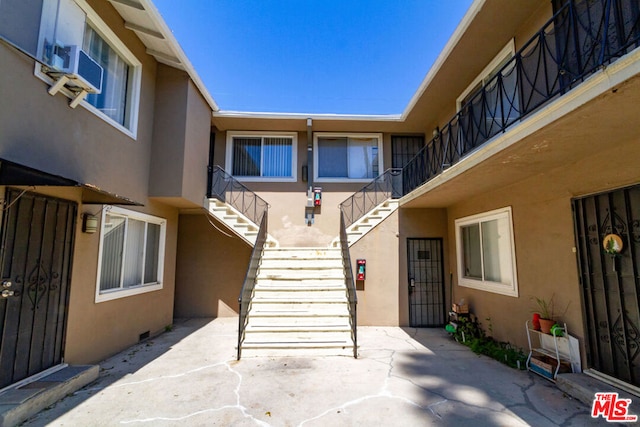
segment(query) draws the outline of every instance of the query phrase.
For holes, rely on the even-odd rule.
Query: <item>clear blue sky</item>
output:
[[[272,112],[357,114],[398,114],[402,112],[470,5],[472,0],[153,0],[221,110]]]

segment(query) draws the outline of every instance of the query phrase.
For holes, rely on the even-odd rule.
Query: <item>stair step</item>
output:
[[[336,316],[291,316],[287,317],[277,316],[251,316],[250,314],[247,325],[253,327],[264,327],[301,328],[336,327],[349,325],[349,317],[344,315]]]
[[[268,332],[289,334],[306,333],[342,332],[351,333],[351,328],[348,323],[344,322],[340,324],[330,325],[326,324],[308,325],[253,325],[249,324],[245,330],[246,334],[255,334]]]
[[[347,294],[344,289],[337,289],[299,290],[272,290],[260,288],[254,290],[254,299],[274,301],[280,300],[297,301],[313,301],[336,300],[344,300]]]
[[[342,269],[307,270],[303,269],[290,270],[280,269],[273,269],[265,268],[261,266],[258,273],[258,280],[262,279],[293,280],[330,279],[340,279],[344,280],[344,274]]]
[[[373,210],[373,214],[386,213],[390,212],[394,209],[392,207],[388,206],[382,206]]]
[[[334,357],[338,356],[343,357],[353,357],[353,343],[346,346],[324,347],[320,348],[316,347],[307,348],[295,347],[272,348],[256,347],[252,347],[245,349],[243,345],[242,358],[263,357],[277,358],[290,357],[296,357],[300,358],[305,357]]]
[[[310,310],[280,310],[262,307],[254,308],[253,307],[248,317],[251,319],[258,318],[272,318],[277,317],[297,319],[302,320],[306,318],[349,318],[349,313],[348,309],[340,310],[328,310],[330,309],[309,311]]]
[[[374,224],[368,223],[362,223],[355,226],[354,231],[360,231],[360,229],[364,229],[365,230],[373,228]]]
[[[341,260],[341,252],[333,249],[287,249],[279,248],[277,249],[273,249],[265,250],[263,254],[263,260],[272,259],[297,260],[298,259],[321,259],[326,260],[330,259]]]
[[[342,260],[312,259],[276,259],[262,258],[261,269],[297,269],[295,270],[301,269],[305,270],[314,269],[335,269],[342,270]]]
[[[286,315],[312,315],[316,312],[318,315],[325,314],[337,314],[348,313],[347,300],[338,301],[298,302],[292,301],[276,302],[259,300],[253,299],[250,315],[266,313],[278,313]]]
[[[254,297],[252,300],[253,309],[257,311],[264,310],[273,310],[277,311],[290,310],[295,312],[321,310],[328,310],[348,303],[347,297],[340,299],[318,299],[314,300],[304,299],[297,300],[287,299],[267,299]]]
[[[230,214],[231,212],[226,205],[215,205],[210,207],[210,211],[215,212],[224,212]]]
[[[243,350],[252,348],[271,349],[310,348],[342,348],[348,346],[352,348],[353,342],[349,339],[331,339],[324,341],[317,341],[311,342],[297,341],[293,340],[289,341],[272,342],[268,341],[249,341],[245,339],[243,343]]]
[[[258,277],[257,280],[255,289],[271,290],[296,291],[332,290],[345,289],[345,284],[344,277],[340,278],[297,278],[273,279]]]
[[[273,336],[270,334],[253,334],[246,336],[243,344],[243,348],[274,348],[278,349],[287,348],[340,348],[348,346],[352,348],[353,344],[349,333],[344,333],[342,336],[334,335],[323,338],[313,338],[301,336],[293,336],[290,334],[285,334]]]

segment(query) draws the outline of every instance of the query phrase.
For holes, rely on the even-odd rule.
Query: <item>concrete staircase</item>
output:
[[[216,218],[237,235],[243,239],[252,246],[254,246],[258,234],[259,226],[230,205],[215,198],[205,200],[205,208]],[[279,247],[278,241],[268,234],[266,247]]]
[[[353,356],[353,343],[351,332],[348,302],[340,249],[314,248],[266,248],[263,253],[253,299],[250,306],[244,340],[242,346],[242,357],[261,356],[305,356],[338,355]]]
[[[382,222],[390,215],[398,209],[398,200],[394,199],[389,199],[377,206],[351,225],[346,229],[349,246],[351,246],[375,227]],[[340,240],[338,236],[331,242],[330,247],[335,248],[340,248]]]

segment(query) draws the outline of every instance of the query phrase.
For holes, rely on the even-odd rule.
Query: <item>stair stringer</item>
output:
[[[241,238],[253,248],[258,234],[259,226],[252,221],[228,203],[219,200],[215,198],[205,198],[205,208],[208,212],[222,223],[237,236]],[[267,239],[266,246],[273,248],[279,247],[278,241],[272,236],[267,233]]]
[[[398,209],[399,205],[398,200],[394,199],[387,199],[387,200],[375,207],[365,215],[346,229],[349,245],[350,247],[385,220],[389,216]],[[340,248],[340,240],[339,236],[332,240],[329,247],[336,248]]]

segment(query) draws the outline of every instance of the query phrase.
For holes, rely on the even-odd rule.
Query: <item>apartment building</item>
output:
[[[92,364],[172,325],[179,209],[201,206],[206,193],[206,172],[211,111],[217,108],[151,2],[111,2],[99,0],[40,0],[36,1],[3,1],[0,5],[0,58],[2,103],[0,107],[0,167],[2,199],[2,269],[0,389],[65,364]]]
[[[7,384],[61,362],[91,363],[171,324],[173,317],[240,316],[240,331],[249,312],[251,292],[239,307],[238,295],[256,276],[264,248],[342,248],[342,259],[351,259],[343,280],[358,298],[357,315],[350,309],[350,325],[389,325],[439,328],[447,322],[451,303],[463,300],[496,339],[526,347],[525,323],[535,309],[532,298],[554,299],[558,318],[579,341],[583,368],[638,387],[638,334],[640,319],[637,284],[640,173],[636,163],[640,133],[634,125],[640,96],[640,6],[636,0],[561,1],[533,0],[475,0],[404,111],[398,115],[368,116],[253,113],[219,110],[150,1],[44,0],[35,6],[4,0],[0,12],[2,87],[4,97],[15,101],[0,106],[0,178],[4,194],[2,276],[17,293],[0,301],[5,317],[3,339],[16,357],[30,349],[35,338],[52,343],[48,365],[33,363],[3,381]],[[100,64],[104,71],[101,93],[78,98],[87,82],[59,82],[59,52],[73,52],[70,46],[119,60]],[[62,18],[82,22],[73,35],[55,28]],[[15,324],[34,337],[16,340]],[[47,330],[50,308],[59,319]],[[44,253],[59,265],[60,271],[49,265]],[[43,309],[42,319],[30,314]],[[356,275],[366,264],[366,276]]]

